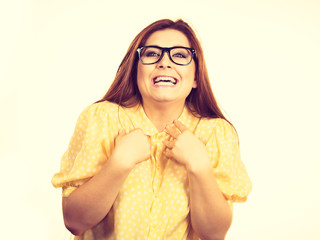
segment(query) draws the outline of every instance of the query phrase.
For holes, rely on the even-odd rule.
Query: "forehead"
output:
[[[185,35],[185,34],[177,30],[173,29],[164,29],[166,30],[161,30],[157,31],[150,35],[145,44],[146,45],[154,45],[164,47],[168,47],[179,46],[190,47],[190,44],[188,39]]]

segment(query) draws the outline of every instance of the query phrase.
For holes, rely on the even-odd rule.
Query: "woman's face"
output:
[[[144,65],[139,61],[137,69],[137,84],[144,104],[153,103],[172,103],[175,107],[184,104],[187,97],[192,89],[197,87],[195,79],[195,71],[196,69],[194,60],[188,65],[184,66],[173,63],[169,58],[169,57],[166,51],[163,57],[159,62],[149,65]],[[146,41],[145,46],[150,46],[150,45],[162,47],[167,47],[167,48],[176,46],[189,47],[190,49],[190,44],[186,36],[180,31],[172,29],[166,29],[154,32]]]

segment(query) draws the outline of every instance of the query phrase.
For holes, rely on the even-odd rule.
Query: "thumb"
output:
[[[123,136],[127,134],[127,130],[125,129],[120,129],[118,133],[118,136]]]

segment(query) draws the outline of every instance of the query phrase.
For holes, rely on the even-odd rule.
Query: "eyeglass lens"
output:
[[[181,48],[172,48],[170,51],[170,58],[173,62],[177,64],[186,65],[190,63],[192,59],[192,53],[189,49]],[[153,47],[146,47],[144,48],[143,48],[140,54],[141,61],[146,64],[151,64],[156,63],[159,59],[164,53],[162,53],[163,50],[159,48]]]

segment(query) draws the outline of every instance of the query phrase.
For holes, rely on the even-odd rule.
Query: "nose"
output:
[[[162,59],[157,63],[158,67],[161,68],[171,68],[172,63],[169,57],[169,52],[164,52],[163,55]]]

